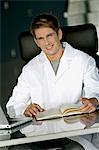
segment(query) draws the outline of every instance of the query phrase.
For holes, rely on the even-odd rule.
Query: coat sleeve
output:
[[[13,90],[12,95],[9,99],[9,101],[8,101],[6,106],[8,115],[13,118],[13,117],[17,117],[18,116],[23,115],[23,113],[28,104],[32,103],[31,102],[29,89],[28,80],[28,75],[25,68],[23,66],[23,69],[21,75],[19,76],[17,85],[15,86]]]
[[[89,57],[89,58],[86,65],[84,73],[84,97],[89,98],[95,97],[96,98],[99,100],[99,71],[97,67],[96,68],[96,63],[94,59],[91,57]]]

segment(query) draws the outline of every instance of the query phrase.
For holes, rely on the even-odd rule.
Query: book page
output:
[[[60,110],[62,112],[63,116],[67,116],[75,114],[79,114],[83,113],[79,111],[79,107],[80,108],[82,104],[63,104],[65,105],[61,105]]]
[[[39,114],[36,115],[36,119],[38,120],[42,120],[51,119],[62,117],[62,114],[58,108],[53,108],[49,109],[39,113]]]

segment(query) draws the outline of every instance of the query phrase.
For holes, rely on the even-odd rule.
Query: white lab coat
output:
[[[11,96],[7,104],[7,111],[10,116],[14,117],[23,114],[24,111],[28,104],[32,103],[36,103],[40,105],[44,108],[47,109],[51,107],[57,107],[62,104],[65,103],[78,103],[79,99],[82,95],[87,98],[95,97],[99,99],[99,78],[98,69],[96,68],[94,59],[88,55],[80,51],[75,49],[68,44],[69,43],[64,43],[65,47],[64,53],[60,61],[59,67],[58,70],[57,75],[55,75],[54,71],[49,61],[43,51],[42,50],[41,54],[32,59],[28,64],[24,66],[21,74],[18,79],[18,83],[15,87]],[[84,88],[82,93],[82,86],[84,82]]]

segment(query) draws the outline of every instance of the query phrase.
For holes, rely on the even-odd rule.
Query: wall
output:
[[[65,0],[33,0],[25,1],[9,0],[5,2],[3,1],[0,2],[1,6],[1,27],[2,25],[1,30],[2,43],[0,51],[1,55],[0,59],[1,77],[1,81],[0,79],[1,85],[1,91],[0,102],[4,109],[5,109],[5,105],[11,95],[13,87],[16,85],[17,79],[21,71],[21,69],[24,63],[20,57],[19,47],[18,38],[19,34],[24,31],[29,29],[30,24],[33,18],[37,15],[42,12],[50,12],[56,15],[60,20],[60,22],[62,26],[66,25],[66,19],[63,18],[63,11],[66,10],[67,4],[66,6],[67,1]]]

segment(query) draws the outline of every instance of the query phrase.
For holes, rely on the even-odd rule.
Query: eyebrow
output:
[[[51,35],[54,35],[56,33],[52,32],[48,34],[45,36],[47,37]],[[43,37],[36,37],[37,41],[39,39],[43,39]]]

